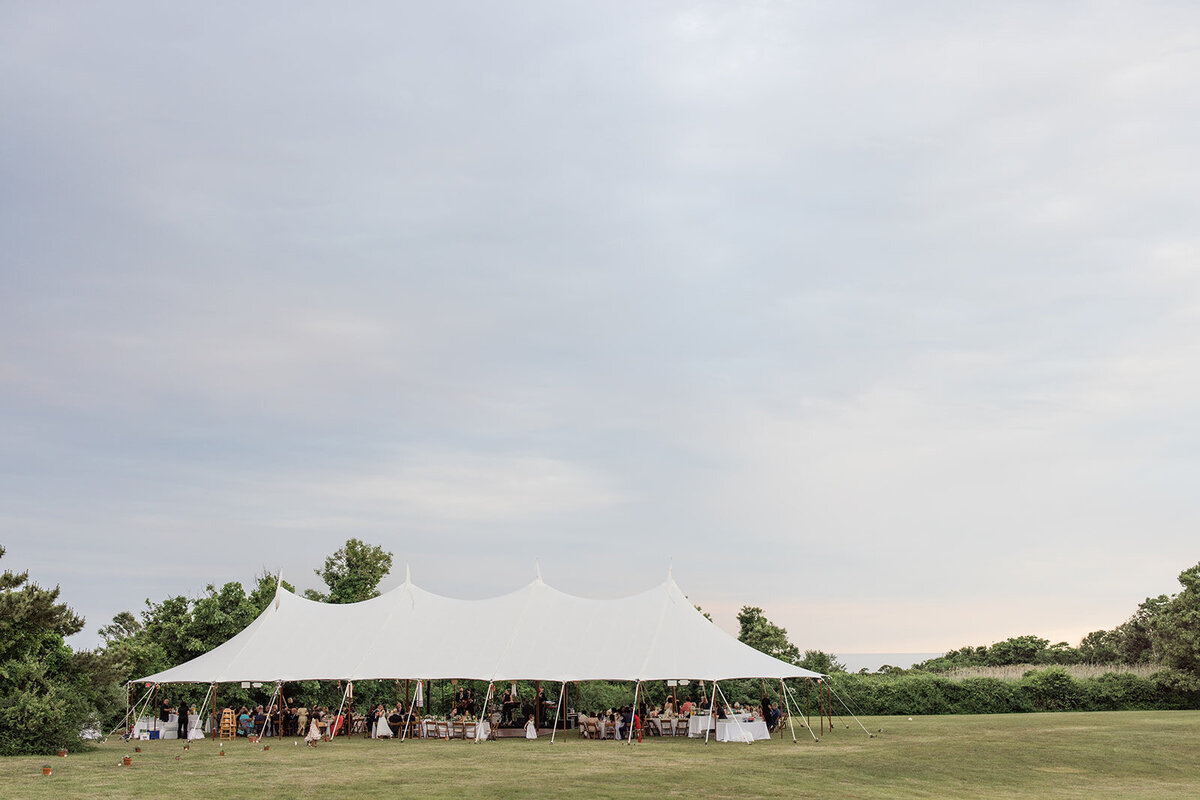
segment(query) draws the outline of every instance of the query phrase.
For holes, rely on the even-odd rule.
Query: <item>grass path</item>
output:
[[[865,719],[870,730],[884,729],[875,739],[841,728],[818,743],[773,740],[752,745],[710,744],[695,740],[651,739],[640,745],[582,741],[572,734],[559,742],[514,740],[484,743],[425,741],[344,741],[311,749],[273,740],[269,752],[245,741],[227,743],[224,758],[212,741],[195,743],[187,754],[175,741],[146,742],[130,768],[117,765],[133,747],[114,740],[88,753],[59,758],[0,758],[0,798],[161,798],[166,796],[235,799],[360,797],[615,798],[926,798],[1200,798],[1200,712],[1109,712]],[[44,762],[54,767],[52,777],[41,776]]]

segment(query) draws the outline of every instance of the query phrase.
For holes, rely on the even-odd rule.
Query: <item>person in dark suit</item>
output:
[[[189,709],[187,703],[181,700],[179,707],[177,711],[178,717],[177,734],[178,738],[188,741],[188,733]]]
[[[544,728],[544,711],[546,699],[545,690],[539,686],[536,694],[534,703],[535,713],[535,723],[537,728]]]
[[[502,706],[502,717],[501,724],[505,726],[512,726],[514,723],[513,716],[513,712],[517,709],[518,705],[510,688],[506,688],[502,696],[501,702]]]

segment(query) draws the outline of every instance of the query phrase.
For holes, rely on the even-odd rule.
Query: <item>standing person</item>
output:
[[[537,739],[538,737],[537,728],[534,716],[529,716],[525,725],[525,739]]]
[[[535,719],[537,727],[543,727],[543,718],[546,699],[544,688],[540,687],[537,690],[534,703],[535,711]]]
[[[188,705],[185,701],[181,700],[177,713],[178,714],[177,729],[177,737],[186,741],[189,739],[189,709]]]
[[[305,738],[307,747],[315,747],[321,736],[317,715],[315,713],[310,720],[308,732]]]
[[[159,710],[159,719],[163,724],[164,729],[169,720],[171,713],[171,706],[169,700],[164,697]]]
[[[506,688],[502,696],[502,726],[514,726],[513,712],[517,705],[514,699],[511,688]]]

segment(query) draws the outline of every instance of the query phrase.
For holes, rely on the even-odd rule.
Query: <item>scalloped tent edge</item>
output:
[[[290,682],[304,680],[441,679],[578,681],[690,679],[712,681],[742,678],[824,678],[822,674],[787,663],[747,646],[705,618],[684,595],[672,577],[650,590],[617,599],[588,599],[571,595],[546,585],[539,577],[512,593],[484,600],[463,600],[436,595],[412,584],[410,579],[387,593],[359,603],[336,605],[311,601],[279,588],[274,601],[241,632],[207,653],[175,667],[136,680],[140,683]]]

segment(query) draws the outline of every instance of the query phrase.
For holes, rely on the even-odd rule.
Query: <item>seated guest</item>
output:
[[[398,702],[388,715],[387,718],[388,725],[391,730],[394,737],[400,735],[400,730],[404,717],[399,703]]]
[[[238,727],[238,735],[247,736],[253,724],[252,719],[247,708],[244,705],[240,710],[237,717]]]
[[[622,713],[617,725],[618,738],[622,740],[626,740],[629,727],[633,724],[634,714],[631,706],[627,706],[622,709]]]
[[[261,705],[256,707],[253,717],[253,731],[256,733],[261,733],[265,735],[270,735],[266,732],[267,726],[267,716]]]

